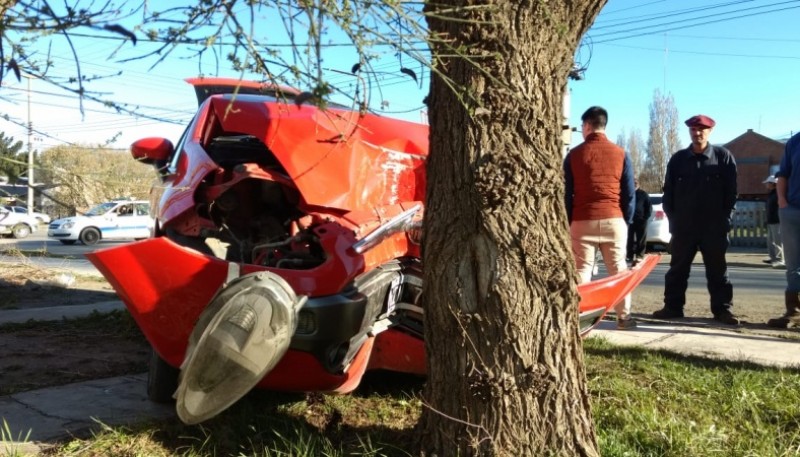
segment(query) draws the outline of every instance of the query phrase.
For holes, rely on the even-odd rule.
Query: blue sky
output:
[[[711,142],[724,143],[751,129],[774,139],[784,138],[800,129],[800,92],[797,88],[800,75],[800,1],[765,0],[697,1],[673,0],[610,0],[595,22],[575,60],[586,68],[583,81],[569,81],[571,96],[570,118],[572,126],[579,126],[581,113],[591,105],[603,105],[610,113],[608,136],[614,141],[621,130],[638,129],[646,140],[649,118],[648,107],[656,89],[674,96],[681,120],[702,112],[718,121]],[[110,75],[122,70],[122,75],[91,82],[89,89],[102,93],[102,97],[140,107],[140,111],[163,121],[117,114],[96,103],[86,102],[84,116],[79,113],[76,97],[36,80],[21,82],[7,77],[0,92],[0,107],[13,121],[0,120],[0,131],[27,142],[25,124],[29,112],[34,127],[33,148],[40,149],[63,143],[102,143],[119,135],[113,146],[124,149],[136,138],[161,135],[176,140],[196,107],[193,91],[182,79],[203,74],[235,77],[239,74],[218,68],[210,57],[200,62],[185,59],[187,51],[179,52],[151,70],[153,59],[123,63],[119,60],[144,53],[151,45],[141,42],[135,47],[125,44],[112,56],[119,43],[115,35],[86,31],[91,38],[75,37],[84,75]],[[399,72],[400,61],[385,49],[377,68],[385,71],[383,92],[372,91],[370,104],[392,116],[420,122],[425,116],[422,100],[427,92],[427,73],[407,59],[402,62],[423,78],[421,86]],[[347,73],[356,60],[353,51],[343,47],[326,57],[325,66]],[[54,39],[54,73],[66,76],[75,72],[62,40]],[[354,78],[337,73],[332,79],[344,83],[344,88],[353,87]],[[164,0],[153,0],[152,4],[172,5]],[[580,134],[575,134],[572,141],[580,142]],[[688,141],[688,134],[682,130],[680,135]]]
[[[655,89],[673,95],[681,120],[696,114],[705,114],[716,120],[717,125],[711,136],[712,143],[725,143],[751,129],[771,138],[780,139],[800,130],[800,91],[797,86],[800,79],[800,2],[771,0],[731,1],[635,0],[611,0],[600,13],[576,58],[587,67],[584,80],[571,82],[571,125],[580,125],[580,114],[591,105],[601,105],[609,111],[608,136],[614,141],[621,130],[639,129],[646,140],[649,120],[649,108]],[[688,131],[681,130],[681,136],[688,145]],[[573,135],[573,141],[580,141],[580,133]]]

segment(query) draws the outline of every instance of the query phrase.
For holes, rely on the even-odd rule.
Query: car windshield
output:
[[[88,216],[99,216],[104,214],[116,206],[116,203],[110,202],[106,202],[108,203],[103,203],[96,206],[91,209],[85,213]]]

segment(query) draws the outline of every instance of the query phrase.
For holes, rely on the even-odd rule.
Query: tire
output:
[[[180,370],[170,365],[160,357],[156,351],[151,348],[147,381],[147,396],[149,400],[158,403],[170,403],[175,400],[171,397],[177,389]]]
[[[59,240],[62,244],[67,245],[74,245],[76,242],[76,240]]]
[[[93,227],[89,227],[82,230],[79,237],[81,242],[85,245],[89,246],[94,245],[99,241],[101,236],[99,230]]]
[[[21,239],[25,238],[30,235],[32,231],[31,227],[23,223],[19,223],[12,227],[12,234],[15,239]]]

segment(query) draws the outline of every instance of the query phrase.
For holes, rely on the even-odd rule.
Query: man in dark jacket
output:
[[[646,238],[647,228],[649,220],[652,215],[652,205],[648,193],[640,188],[638,179],[634,180],[635,190],[635,208],[632,222],[628,229],[627,250],[627,261],[632,262],[634,265],[643,258],[646,248]]]
[[[737,199],[737,168],[732,154],[725,147],[710,145],[708,138],[715,124],[714,120],[704,115],[696,115],[685,121],[691,136],[691,146],[673,154],[668,163],[664,183],[663,208],[668,217],[672,238],[670,267],[665,277],[664,308],[653,313],[655,318],[682,318],[691,265],[698,251],[702,253],[710,299],[710,307],[715,320],[728,325],[739,325],[739,320],[731,313],[733,288],[727,274],[726,252],[729,245],[728,233],[730,229],[731,215]]]

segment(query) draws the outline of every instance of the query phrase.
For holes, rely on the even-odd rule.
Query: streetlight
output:
[[[35,77],[25,73],[24,76],[27,80],[27,149],[28,159],[27,204],[28,214],[32,216],[34,204],[34,191],[33,187],[34,183],[34,157],[32,145],[32,133],[31,108],[31,80]]]

